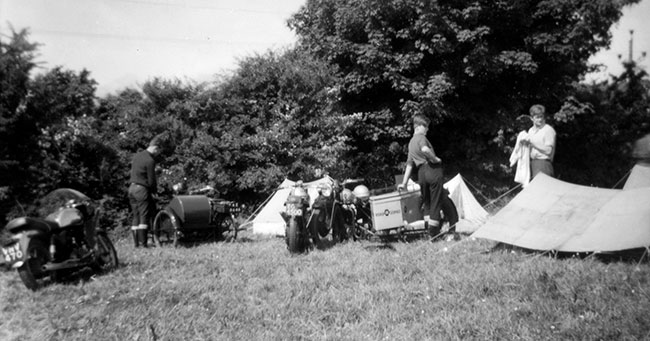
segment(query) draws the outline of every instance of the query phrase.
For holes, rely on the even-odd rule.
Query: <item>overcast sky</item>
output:
[[[128,87],[137,87],[153,77],[174,78],[202,81],[211,80],[214,76],[234,69],[238,59],[258,53],[290,47],[297,39],[286,25],[286,20],[304,4],[305,0],[0,0],[0,33],[6,38],[10,24],[17,30],[30,28],[30,41],[41,43],[38,60],[44,70],[60,65],[75,72],[86,68],[98,83],[98,96]],[[601,79],[610,73],[619,74],[622,70],[618,54],[627,59],[630,30],[634,30],[634,58],[639,59],[642,50],[650,53],[650,0],[643,0],[640,4],[626,9],[620,23],[613,28],[614,40],[610,50],[601,52],[592,58],[592,62],[608,64],[608,69],[595,77]],[[649,60],[647,56],[641,63],[648,71]]]

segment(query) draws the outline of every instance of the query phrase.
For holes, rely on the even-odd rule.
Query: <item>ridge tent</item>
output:
[[[285,179],[274,193],[270,197],[251,222],[245,223],[247,229],[252,229],[252,232],[258,234],[267,234],[271,235],[284,236],[285,232],[285,222],[280,214],[284,209],[284,204],[292,189],[296,182]],[[334,183],[333,178],[326,176],[322,178],[311,182],[303,183],[309,194],[311,205],[318,194],[318,185],[322,183],[326,183],[330,185]]]
[[[577,185],[561,181],[543,174],[538,174],[531,183],[471,236],[488,239],[534,250],[552,250],[564,252],[611,252],[646,247],[650,246],[650,179],[650,173],[640,165],[636,165],[632,172],[635,176],[629,178],[623,190],[599,188]]]
[[[463,178],[459,173],[456,176],[445,183],[444,186],[450,193],[450,197],[457,208],[459,220],[456,226],[456,231],[462,233],[471,233],[475,231],[486,222],[489,213],[482,207],[470,191]]]
[[[459,222],[457,225],[457,232],[471,233],[486,221],[488,214],[481,206],[469,190],[460,173],[443,185],[450,191],[450,197],[456,206],[459,214]],[[251,229],[253,233],[260,234],[267,234],[280,236],[284,236],[285,230],[285,222],[279,213],[284,210],[284,203],[290,192],[291,188],[296,182],[285,179],[276,191],[259,210],[254,219],[243,226],[247,229]],[[317,185],[323,182],[333,184],[333,179],[328,176],[323,178],[306,184],[310,196],[310,200],[314,200],[317,195]],[[413,185],[417,188],[417,183]]]

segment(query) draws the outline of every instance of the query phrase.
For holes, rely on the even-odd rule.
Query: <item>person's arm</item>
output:
[[[556,137],[554,131],[546,131],[542,139],[542,143],[538,143],[530,140],[529,141],[530,146],[546,156],[549,157],[552,155],[555,144]]]
[[[426,145],[421,147],[421,151],[426,155],[428,160],[432,163],[434,164],[442,162],[441,161],[441,159],[435,155],[434,151]]]
[[[398,190],[400,190],[406,188],[408,181],[409,178],[413,169],[413,165],[411,163],[407,163],[405,170],[403,179],[402,183],[398,185]]]
[[[153,161],[148,163],[146,167],[147,175],[147,183],[148,183],[150,187],[149,189],[152,195],[158,193],[157,190],[157,181],[155,171],[155,161],[154,163]]]

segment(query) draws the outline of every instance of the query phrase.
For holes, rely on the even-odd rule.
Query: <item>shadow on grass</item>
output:
[[[503,243],[498,243],[485,253],[499,252],[520,253],[520,254],[544,256],[551,258],[563,260],[566,259],[587,259],[592,258],[605,263],[615,263],[619,262],[626,263],[633,263],[650,262],[650,257],[649,250],[645,248],[639,248],[624,250],[609,252],[562,252],[554,250],[534,250]]]
[[[378,251],[385,250],[396,251],[396,249],[393,245],[392,243],[386,242],[382,242],[380,243],[376,243],[369,245],[364,246],[364,249],[368,251]]]

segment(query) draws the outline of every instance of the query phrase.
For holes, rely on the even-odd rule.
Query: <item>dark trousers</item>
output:
[[[424,214],[429,215],[429,219],[439,221],[441,220],[440,210],[441,211],[443,188],[443,170],[441,164],[431,165],[427,163],[418,167],[418,182],[420,186],[423,205]]]
[[[129,200],[132,212],[132,227],[140,227],[146,225],[145,229],[151,226],[152,216],[153,212],[155,212],[155,204],[152,196],[147,187],[137,184],[132,183],[129,188],[128,193]]]
[[[531,179],[535,177],[539,173],[543,173],[552,177],[554,177],[554,170],[553,165],[551,161],[547,159],[530,159],[531,175]]]

